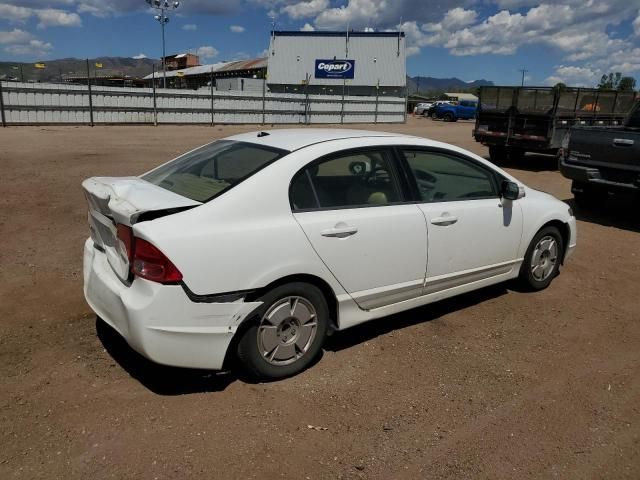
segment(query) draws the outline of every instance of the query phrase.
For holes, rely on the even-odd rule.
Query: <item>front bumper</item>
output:
[[[577,242],[577,225],[576,218],[572,215],[569,219],[569,241],[565,251],[565,256],[564,254],[563,262],[567,260],[574,253]]]
[[[179,367],[211,369],[217,370],[222,369],[226,353],[233,336],[244,319],[260,306],[262,302],[251,302],[201,303],[191,302],[180,285],[164,285],[138,278],[129,286],[124,285],[116,276],[109,265],[105,254],[95,248],[92,239],[87,239],[84,249],[84,294],[87,302],[94,312],[120,334],[134,350],[151,360],[161,364]]]

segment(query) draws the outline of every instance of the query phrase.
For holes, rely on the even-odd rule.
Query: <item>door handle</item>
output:
[[[634,144],[634,140],[628,139],[618,138],[614,138],[613,141],[613,145],[616,146],[626,147],[635,145]]]
[[[458,221],[458,218],[454,216],[448,215],[442,215],[444,216],[433,218],[431,221],[432,224],[442,226],[446,226],[454,224]]]
[[[358,231],[357,227],[345,225],[336,225],[335,227],[331,228],[321,231],[321,235],[327,237],[345,238],[350,236],[356,234]]]

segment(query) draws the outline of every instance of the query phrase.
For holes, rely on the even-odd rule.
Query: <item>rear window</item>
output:
[[[196,201],[205,202],[210,200],[236,185],[266,166],[290,152],[282,150],[250,143],[222,140],[204,146],[183,155],[145,174],[141,178],[172,192]]]

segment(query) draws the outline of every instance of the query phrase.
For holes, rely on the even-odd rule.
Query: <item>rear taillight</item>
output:
[[[120,249],[125,251],[121,252],[128,259],[131,273],[136,276],[160,283],[175,283],[182,280],[182,274],[175,266],[157,247],[145,240],[134,237],[132,228],[121,224],[117,224],[117,237],[121,243]]]
[[[134,240],[132,228],[128,226],[120,224],[117,224],[117,237],[122,244],[121,248],[124,248],[124,252],[122,252],[126,257],[130,264],[133,257],[133,244]]]
[[[136,237],[134,243],[133,260],[131,267],[132,273],[137,276],[148,280],[165,284],[178,282],[182,280],[182,274],[172,262],[156,247],[145,240]]]

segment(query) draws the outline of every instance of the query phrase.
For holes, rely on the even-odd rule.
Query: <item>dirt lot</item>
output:
[[[0,322],[0,478],[142,478],[157,479],[197,478],[388,479],[433,478],[443,479],[486,478],[639,479],[640,473],[640,222],[638,212],[623,211],[623,203],[612,203],[605,214],[579,214],[579,246],[551,288],[539,293],[521,293],[499,286],[381,320],[334,335],[318,363],[300,376],[272,384],[248,384],[229,375],[166,369],[144,361],[107,330],[96,333],[96,319],[83,300],[81,276],[82,245],[88,230],[80,181],[89,175],[135,175],[205,141],[256,127],[19,127],[0,129]],[[570,201],[569,183],[555,169],[554,159],[534,155],[510,170],[528,184]],[[471,139],[471,123],[448,124],[412,118],[408,124],[383,128],[426,136],[460,145],[483,155],[487,150]]]

